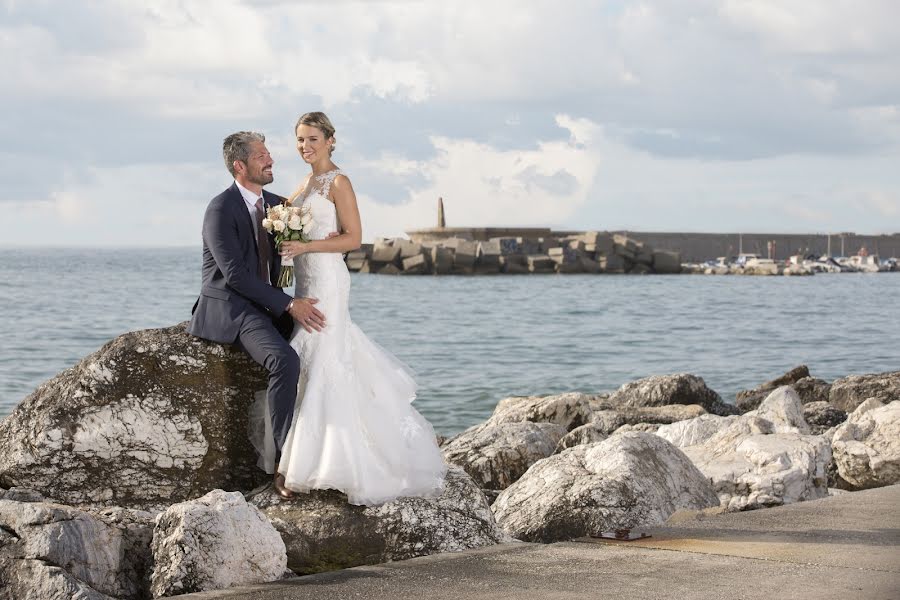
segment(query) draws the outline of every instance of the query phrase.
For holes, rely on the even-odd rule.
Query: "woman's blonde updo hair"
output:
[[[313,126],[322,131],[326,139],[333,138],[335,134],[335,129],[327,115],[322,112],[309,112],[300,116],[295,126],[295,131],[301,125]],[[336,142],[333,142],[329,150],[330,155],[333,153]]]

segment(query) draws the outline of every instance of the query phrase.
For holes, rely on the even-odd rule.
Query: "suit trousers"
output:
[[[300,362],[297,353],[282,336],[270,318],[262,313],[250,312],[244,318],[235,345],[250,355],[253,360],[264,367],[269,373],[267,394],[277,458],[280,458],[282,448],[290,428],[297,396],[297,389],[300,372]]]

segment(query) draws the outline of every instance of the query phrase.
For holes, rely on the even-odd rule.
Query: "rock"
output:
[[[789,385],[784,385],[771,392],[760,405],[758,409],[747,414],[757,416],[772,423],[776,432],[796,432],[804,434],[811,433],[804,416],[803,406],[797,393]]]
[[[454,266],[466,268],[473,267],[477,258],[477,243],[473,241],[463,240],[459,240],[457,243],[454,256]]]
[[[451,272],[453,267],[454,257],[452,250],[439,246],[434,246],[430,250],[431,263],[435,274],[447,274]]]
[[[459,466],[449,466],[444,491],[437,498],[404,498],[376,507],[353,506],[346,502],[346,496],[335,491],[314,491],[290,501],[280,501],[270,488],[252,497],[250,501],[261,508],[281,534],[287,548],[289,569],[299,573],[312,573],[405,559],[443,552],[458,551],[512,541],[497,525],[484,495],[475,483]]]
[[[499,268],[500,264],[500,258],[503,254],[503,252],[499,241],[487,241],[478,243],[477,255],[480,265],[485,266],[490,266]]]
[[[377,263],[385,264],[398,262],[400,258],[401,248],[390,240],[379,239],[376,240],[372,251],[371,260]]]
[[[657,430],[656,434],[665,439],[677,447],[682,448],[705,443],[709,439],[739,418],[734,416],[728,417],[707,414],[696,418],[662,426]]]
[[[610,436],[603,424],[595,423],[589,423],[574,429],[561,438],[558,443],[554,453],[558,453],[564,450],[578,445],[596,443],[606,439]]]
[[[7,588],[0,587],[0,598],[68,599],[81,598],[96,600],[110,597],[136,599],[146,597],[153,518],[150,513],[114,508],[92,512],[58,504],[39,502],[19,502],[0,499],[0,581],[7,584]]]
[[[710,480],[720,499],[722,506],[731,511],[754,509],[819,498],[827,495],[828,479],[827,468],[831,460],[831,446],[824,437],[804,434],[810,430],[803,417],[799,397],[788,385],[772,392],[757,410],[741,416],[720,417],[709,415],[660,427],[656,434],[679,446]]]
[[[809,377],[809,371],[807,365],[801,365],[792,369],[786,373],[751,390],[744,390],[737,392],[735,403],[742,413],[756,409],[771,391],[781,386],[793,384],[804,378]]]
[[[405,239],[400,239],[395,242],[394,246],[399,246],[401,259],[405,259],[423,254],[423,248],[421,244]]]
[[[625,235],[617,234],[613,234],[613,250],[614,254],[633,261],[636,257],[638,251],[638,247],[636,242]]]
[[[591,414],[591,425],[595,434],[610,435],[624,426],[648,425],[636,430],[656,430],[651,425],[666,424],[694,418],[707,413],[700,405],[675,405],[629,408],[613,409],[605,408],[610,405],[609,399],[598,399],[590,404],[595,411]],[[565,443],[572,445],[575,437]],[[582,435],[588,435],[586,431]]]
[[[210,590],[220,590],[239,585],[268,582],[279,579],[286,572],[287,562],[285,545],[277,531],[259,509],[247,503],[241,493],[213,490],[201,498],[171,506],[157,518],[152,544],[154,563],[151,585],[153,596],[158,597]]]
[[[593,413],[592,404],[598,396],[576,392],[569,392],[561,394],[546,396],[512,397],[505,398],[499,401],[489,419],[493,423],[504,423],[528,421],[534,422],[553,423],[563,426],[567,432],[592,420]]]
[[[605,272],[613,274],[619,274],[624,273],[627,267],[625,259],[620,254],[605,254],[600,262],[602,265]]]
[[[711,414],[725,415],[737,414],[737,407],[723,403],[718,393],[707,387],[703,379],[692,374],[672,374],[674,375],[652,376],[624,384],[609,397],[608,406],[617,409],[621,407],[659,406],[679,404],[698,404]]]
[[[402,273],[401,269],[392,263],[389,263],[378,269],[377,273],[380,275],[398,275]]]
[[[831,428],[841,424],[847,419],[847,413],[834,407],[829,403],[825,401],[820,401],[816,402],[811,402],[803,406],[803,412],[805,420],[809,424],[811,432],[816,435],[822,435]]]
[[[421,274],[427,272],[427,261],[424,255],[420,254],[416,254],[402,260],[404,274]]]
[[[832,439],[834,458],[840,477],[858,490],[877,487],[900,483],[900,401],[894,401],[886,405],[873,398],[861,404],[835,432]]]
[[[535,462],[552,454],[558,442],[566,433],[566,429],[561,425],[545,422],[498,422],[488,421],[465,430],[444,444],[442,454],[447,462],[462,467],[482,489],[502,490],[514,482]]]
[[[244,353],[219,344],[207,342],[186,333],[183,325],[124,334],[41,386],[0,423],[0,484],[31,488],[52,499],[67,504],[98,504],[140,508],[162,508],[184,499],[199,496],[214,488],[251,489],[266,475],[256,467],[257,457],[247,435],[247,413],[254,391],[266,388],[265,372]]]
[[[9,500],[19,502],[43,502],[47,499],[37,491],[26,488],[18,487],[13,487],[9,489],[4,489],[0,488],[0,499]]]
[[[512,536],[525,541],[549,543],[618,528],[646,526],[662,523],[678,509],[700,509],[717,505],[717,499],[706,479],[691,463],[683,453],[661,438],[649,433],[632,432],[615,435],[601,442],[576,446],[538,462],[518,481],[500,494],[493,506],[498,523]]]
[[[679,253],[667,251],[654,251],[652,257],[652,267],[655,272],[661,274],[676,274],[681,272],[681,257]]]
[[[541,254],[533,254],[526,257],[529,271],[533,273],[553,273],[555,268],[555,263],[549,256]]]
[[[831,449],[824,437],[787,433],[743,435],[716,445],[710,441],[704,444],[682,448],[685,453],[712,483],[722,506],[731,511],[756,509],[827,497],[827,478],[826,469],[831,460]]]
[[[884,373],[848,376],[834,381],[831,386],[828,400],[835,407],[850,413],[866,400],[872,398],[886,404],[900,399],[900,371]]]
[[[795,382],[791,385],[798,394],[803,404],[822,401],[828,401],[830,393],[831,384],[822,379],[811,377],[804,377]]]

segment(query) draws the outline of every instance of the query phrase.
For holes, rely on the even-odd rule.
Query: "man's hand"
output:
[[[289,304],[288,311],[292,318],[300,324],[307,332],[320,331],[325,327],[325,316],[313,306],[319,301],[314,298],[296,298]]]

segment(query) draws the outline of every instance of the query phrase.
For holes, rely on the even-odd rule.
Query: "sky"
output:
[[[510,0],[398,1],[158,0],[84,1],[0,0],[0,66],[3,74],[0,164],[0,244],[7,246],[199,246],[203,212],[210,199],[232,184],[221,157],[222,138],[237,130],[262,131],[276,162],[271,192],[289,195],[308,172],[294,148],[293,125],[301,113],[323,109],[337,128],[334,161],[349,175],[358,197],[366,240],[437,224],[437,197],[444,198],[448,226],[533,226],[575,230],[900,233],[900,3],[895,0]]]

